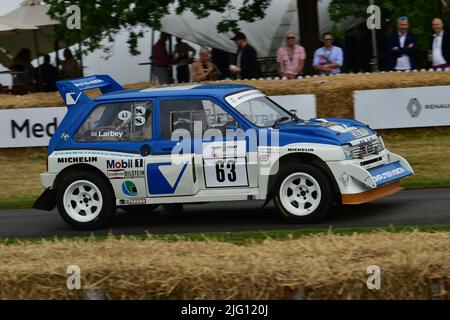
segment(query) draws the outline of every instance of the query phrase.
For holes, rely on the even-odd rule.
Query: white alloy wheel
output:
[[[66,189],[63,196],[63,202],[65,210],[70,217],[75,221],[81,223],[85,223],[90,222],[96,219],[100,213],[103,206],[103,200],[102,195],[98,187],[92,182],[85,180],[78,180],[69,185]]]
[[[319,183],[309,174],[302,172],[298,172],[290,175],[284,179],[279,190],[279,196],[282,204],[285,209],[295,216],[302,217],[312,214],[320,205],[322,197],[321,189]]]

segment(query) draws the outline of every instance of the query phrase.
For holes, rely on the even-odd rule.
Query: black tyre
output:
[[[306,223],[315,222],[323,218],[330,211],[335,195],[331,184],[327,176],[318,168],[314,166],[306,164],[299,164],[280,171],[274,190],[273,198],[276,208],[281,214],[292,222],[299,223]]]
[[[60,215],[64,221],[74,228],[80,230],[94,230],[106,226],[114,215],[116,207],[115,204],[115,197],[112,188],[107,181],[95,173],[87,171],[82,171],[78,172],[71,172],[64,177],[58,187],[57,194],[57,207]]]

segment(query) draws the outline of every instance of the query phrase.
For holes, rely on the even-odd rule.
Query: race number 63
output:
[[[206,186],[211,188],[212,187],[231,187],[248,186],[247,171],[246,161],[245,156],[241,158],[235,158],[213,159],[204,159],[205,178]]]

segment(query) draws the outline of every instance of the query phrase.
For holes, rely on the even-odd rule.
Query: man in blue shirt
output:
[[[322,75],[337,74],[341,73],[341,68],[344,62],[343,51],[342,49],[333,45],[334,38],[332,33],[326,31],[322,37],[323,47],[317,49],[314,55],[313,67],[317,71]]]

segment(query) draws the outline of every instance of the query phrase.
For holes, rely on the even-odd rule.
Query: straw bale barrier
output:
[[[229,82],[250,84],[256,87],[268,95],[316,94],[317,99],[318,117],[342,117],[353,118],[353,91],[358,90],[380,89],[414,87],[446,85],[450,85],[450,72],[422,72],[396,73],[348,74],[336,76],[328,76],[314,77],[296,80],[268,80],[246,81],[224,81],[223,83]],[[57,106],[62,106],[63,102],[58,93],[37,93],[29,95],[21,96],[0,95],[0,109],[13,108],[23,108]],[[155,85],[155,83],[146,83],[141,83],[126,85],[126,88],[137,88],[150,87]]]
[[[10,245],[0,245],[0,299],[82,299],[86,290],[100,290],[107,299],[292,299],[299,289],[304,299],[431,299],[429,278],[447,279],[450,274],[450,257],[448,250],[450,243],[450,233],[423,233],[415,231],[411,233],[396,233],[382,232],[367,234],[339,235],[327,234],[308,236],[295,240],[276,241],[268,239],[260,243],[250,243],[242,246],[210,240],[202,241],[163,241],[150,238],[146,240],[109,238],[105,241],[87,240],[67,240],[33,243],[21,243]],[[67,290],[67,268],[72,264],[81,268],[81,290]],[[366,285],[368,277],[367,269],[371,264],[381,267],[381,290],[369,290]],[[448,293],[438,291],[442,298],[449,298]]]

